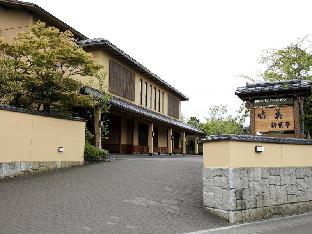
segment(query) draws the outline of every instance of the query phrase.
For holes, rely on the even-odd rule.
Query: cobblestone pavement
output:
[[[75,168],[57,171],[45,174],[5,180],[0,181],[0,233],[181,233],[209,229],[228,225],[230,224],[205,211],[202,207],[202,182],[201,178],[202,164],[202,157],[173,158],[163,157],[157,159],[148,157],[135,158],[120,157],[112,162],[86,166],[81,168]]]
[[[189,233],[190,234],[251,234],[249,233],[256,234],[262,234],[266,233],[273,234],[308,234],[312,233],[312,213],[307,213],[309,214],[305,214],[279,218],[266,220],[230,226],[217,228],[195,232]]]

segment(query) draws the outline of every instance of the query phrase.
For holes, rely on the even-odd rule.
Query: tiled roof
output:
[[[3,6],[7,8],[18,9],[23,9],[36,15],[40,17],[40,20],[45,19],[42,21],[47,21],[49,24],[57,27],[62,30],[67,30],[71,31],[74,35],[76,37],[80,40],[85,39],[87,39],[87,37],[73,28],[68,25],[54,16],[53,15],[37,5],[33,3],[26,2],[14,0],[0,0],[0,6]]]
[[[311,82],[307,80],[291,80],[287,81],[269,82],[254,83],[248,84],[247,82],[246,86],[237,88],[235,94],[242,99],[247,96],[251,96],[256,95],[260,96],[263,95],[263,96],[267,95],[288,94],[294,94],[299,93],[303,95],[307,96],[311,95]]]
[[[161,114],[148,109],[130,102],[118,97],[114,96],[112,96],[111,102],[111,106],[119,110],[122,110],[141,116],[170,125],[186,130],[192,133],[202,134],[201,130],[196,129],[189,125],[181,121]],[[101,98],[103,94],[98,90],[93,88],[87,87],[83,87],[80,93],[92,95],[98,98]]]
[[[312,145],[312,140],[296,138],[287,138],[267,137],[263,136],[247,135],[212,135],[202,140],[202,142],[206,142],[227,141],[236,141],[247,142],[266,143],[270,143],[287,144],[308,145]]]
[[[51,117],[60,119],[64,119],[76,121],[80,121],[84,122],[85,120],[79,117],[75,117],[65,116],[58,113],[50,113],[37,111],[29,110],[21,108],[19,108],[11,106],[4,105],[0,105],[0,110],[15,112],[23,113],[27,114],[43,116],[47,117]]]
[[[120,59],[128,65],[135,68],[136,69],[140,72],[144,74],[148,77],[155,81],[164,86],[172,92],[178,97],[182,100],[184,100],[185,101],[189,99],[182,93],[166,82],[154,73],[127,54],[116,46],[107,40],[102,38],[98,38],[94,39],[88,39],[80,41],[77,43],[83,47],[94,46],[99,46],[111,52]]]
[[[137,105],[120,98],[113,96],[111,102],[112,107],[115,107],[132,113],[135,114],[146,117],[150,119],[154,120],[183,129],[191,132],[200,134],[202,133],[200,130],[196,129],[185,123],[179,120],[175,119],[169,117],[156,112],[152,111],[148,109]]]

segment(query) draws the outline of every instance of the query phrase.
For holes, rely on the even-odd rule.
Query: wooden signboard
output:
[[[266,132],[285,131],[293,131],[294,129],[294,110],[293,106],[287,106],[283,107],[279,107],[261,108],[255,108],[255,132],[266,133]]]

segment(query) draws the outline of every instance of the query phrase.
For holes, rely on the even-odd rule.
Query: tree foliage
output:
[[[200,120],[196,117],[191,117],[187,120],[187,124],[197,129],[201,129],[201,124]]]
[[[246,134],[248,129],[244,128],[245,119],[248,113],[246,109],[242,106],[235,117],[234,117],[228,113],[227,106],[223,105],[214,105],[209,108],[209,115],[204,122],[200,122],[200,120],[196,117],[191,117],[187,123],[192,126],[203,131],[207,136],[210,135],[235,134]]]
[[[311,73],[312,64],[311,43],[306,39],[304,39],[297,42],[298,43],[293,43],[281,49],[277,49],[267,50],[264,56],[262,56],[261,63],[265,65],[266,69],[262,74],[263,79],[269,81],[287,80],[296,79],[305,79],[312,80],[312,71]]]
[[[274,49],[266,51],[266,54],[262,56],[261,63],[265,65],[265,69],[261,76],[265,81],[270,81],[291,80],[295,79],[304,80],[312,80],[312,43],[308,38],[304,38],[281,49]],[[309,97],[304,106],[304,114],[303,118],[305,125],[305,132],[311,135],[312,128],[312,97]]]
[[[30,27],[27,31],[19,33],[15,39],[11,42],[7,42],[0,38],[0,94],[1,102],[15,106],[30,109],[35,109],[47,112],[53,111],[64,112],[71,110],[72,107],[83,106],[94,106],[98,101],[87,95],[83,95],[79,92],[83,84],[78,80],[88,77],[97,77],[102,78],[101,70],[102,66],[96,64],[91,55],[87,53],[75,43],[72,33],[68,31],[62,32],[54,27],[46,27],[45,23],[40,22]]]

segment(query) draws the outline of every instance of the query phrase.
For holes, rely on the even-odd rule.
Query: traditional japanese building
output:
[[[105,39],[89,39],[82,34],[35,4],[10,0],[0,0],[0,36],[11,41],[18,32],[26,30],[28,26],[34,24],[39,20],[63,30],[70,30],[76,38],[78,43],[88,52],[92,53],[96,61],[104,66],[104,70],[107,75],[104,81],[104,91],[108,93],[112,94],[110,119],[109,123],[110,129],[108,139],[102,139],[100,132],[102,116],[99,109],[95,111],[95,127],[96,145],[107,149],[112,153],[161,153],[170,154],[174,153],[181,154],[191,153],[198,154],[198,138],[202,133],[198,130],[193,128],[182,121],[181,114],[181,102],[189,100],[186,96],[145,67],[123,51]],[[99,93],[100,91],[98,84],[90,82],[90,80],[81,80],[86,86],[86,90],[92,90],[93,93]],[[186,145],[186,135],[192,136],[194,144],[187,148]]]

